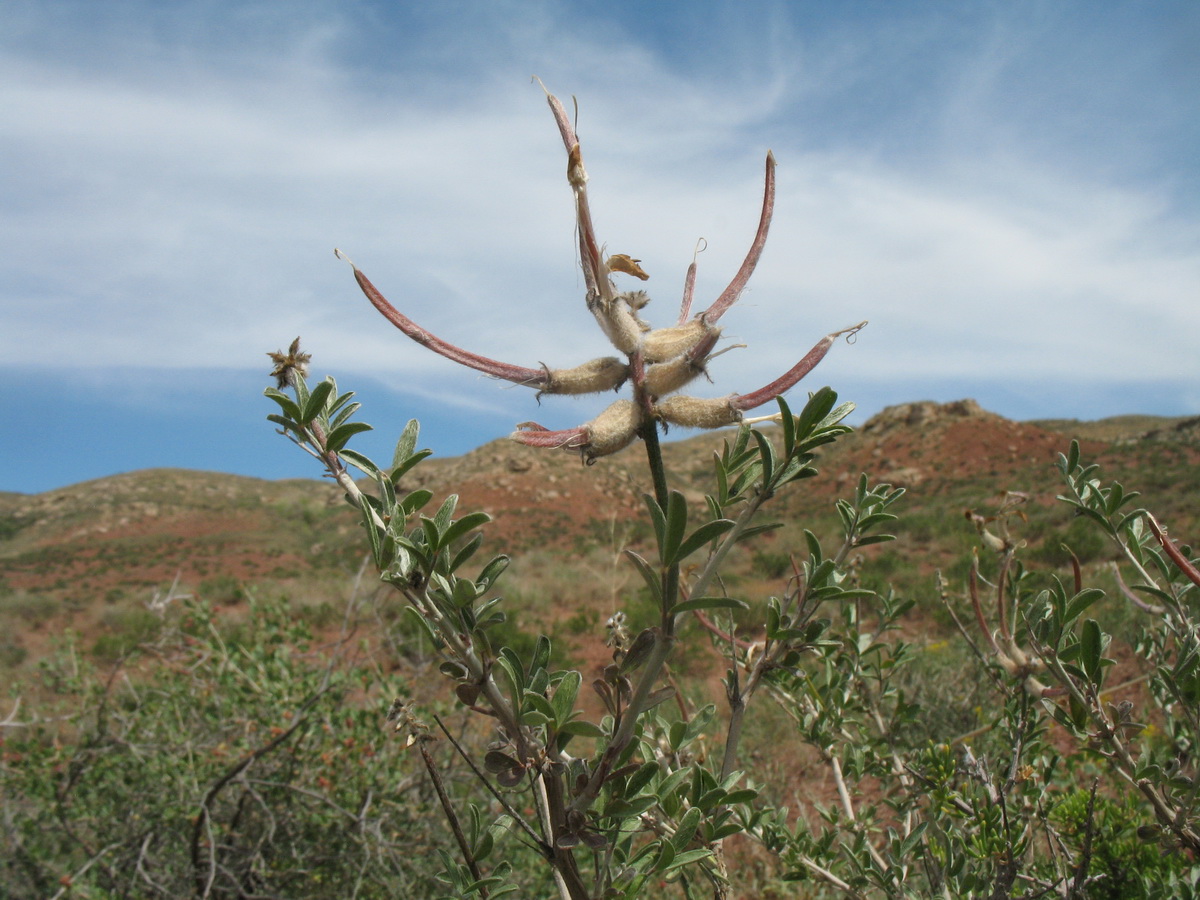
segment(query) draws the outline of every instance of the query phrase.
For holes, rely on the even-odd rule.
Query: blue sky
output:
[[[1200,413],[1200,6],[1192,2],[846,2],[640,4],[604,2],[95,2],[5,0],[0,45],[0,366],[6,438],[0,450],[0,490],[34,492],[130,469],[174,465],[269,477],[316,476],[310,460],[270,431],[266,355],[301,334],[315,371],[359,391],[376,432],[361,447],[382,457],[408,417],[422,419],[425,443],[443,456],[463,453],[529,419],[564,428],[591,419],[608,398],[542,398],[460,368],[419,348],[376,315],[332,251],[340,246],[409,317],[454,344],[522,365],[570,366],[610,351],[584,306],[561,142],[533,74],[569,103],[574,94],[597,231],[611,251],[638,256],[651,274],[649,320],[669,325],[697,239],[703,238],[696,303],[702,309],[736,271],[757,223],[764,153],[778,158],[778,203],[769,243],[749,290],[722,322],[728,341],[749,344],[714,361],[708,397],[755,389],[787,369],[823,334],[868,318],[854,346],[840,344],[797,391],[829,384],[860,405],[859,420],[894,402],[970,397],[1011,418]]]

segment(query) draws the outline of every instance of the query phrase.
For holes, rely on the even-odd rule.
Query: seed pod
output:
[[[460,348],[441,339],[426,330],[401,313],[392,305],[348,257],[335,248],[335,255],[352,266],[355,278],[363,293],[376,309],[396,327],[415,342],[448,359],[491,376],[526,385],[541,385],[545,372],[491,359]]]
[[[532,422],[521,423],[517,426],[519,430],[510,435],[511,439],[528,446],[559,449],[580,450],[586,463],[591,464],[596,458],[614,453],[629,445],[636,437],[644,419],[641,407],[630,400],[618,400],[607,408],[591,421],[575,428],[553,431]]]
[[[546,369],[546,382],[539,393],[569,395],[587,394],[619,389],[629,377],[629,366],[615,357],[603,357],[588,362],[580,366],[569,369]]]
[[[598,297],[591,305],[591,310],[602,330],[616,349],[627,354],[632,354],[638,349],[642,341],[643,331],[641,320],[637,317],[629,303],[620,294],[609,302]]]
[[[585,458],[589,463],[596,458],[609,455],[625,448],[634,440],[642,424],[643,416],[641,408],[631,400],[623,399],[615,402],[589,423],[585,427],[588,433],[588,442],[581,448]]]
[[[781,377],[754,392],[733,397],[731,401],[738,410],[746,411],[757,407],[776,398],[791,388],[813,369],[824,358],[838,336],[845,334],[854,335],[868,323],[864,321],[854,326],[831,333],[820,340],[800,361]]]
[[[705,372],[704,362],[694,362],[687,354],[666,362],[647,367],[644,384],[647,392],[654,397],[660,397],[674,392],[680,389],[699,375]]]
[[[587,426],[583,426],[562,430],[551,430],[534,422],[521,422],[516,426],[517,430],[510,435],[511,439],[526,446],[555,449],[578,449],[584,446],[588,440]]]
[[[759,225],[751,247],[734,279],[704,314],[709,322],[715,322],[739,297],[746,286],[761,256],[767,237],[773,213],[775,193],[775,171],[776,163],[772,153],[767,151],[764,196]]]
[[[644,358],[651,363],[663,362],[682,355],[690,350],[715,331],[699,317],[684,324],[655,330],[645,335],[642,346]]]
[[[674,396],[656,403],[652,410],[657,418],[668,423],[684,427],[709,429],[729,426],[739,423],[742,417],[742,412],[734,407],[729,397],[705,399],[685,396]]]

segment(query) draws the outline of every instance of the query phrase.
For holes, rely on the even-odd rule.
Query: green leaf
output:
[[[408,421],[397,442],[394,452],[392,463],[392,468],[397,468],[408,462],[414,451],[420,428],[419,422],[415,418]]]
[[[351,464],[372,478],[378,477],[382,474],[373,461],[364,455],[352,450],[344,449],[338,452],[344,462]]]
[[[424,507],[433,496],[431,491],[424,489],[419,489],[411,492],[403,497],[399,502],[399,506],[404,512],[406,516],[411,515]]]
[[[574,707],[582,680],[582,676],[580,672],[572,670],[567,672],[559,682],[551,698],[556,726],[561,728],[569,719]]]
[[[630,799],[619,797],[613,797],[605,807],[603,815],[611,818],[624,819],[640,815],[653,807],[656,803],[656,798],[652,796],[643,796]]]
[[[459,498],[457,494],[450,494],[444,501],[433,518],[438,530],[439,534],[444,533],[450,528],[453,514],[457,506]]]
[[[748,609],[749,605],[744,601],[729,597],[700,597],[680,602],[673,607],[672,612],[678,614],[695,610],[718,609]]]
[[[892,541],[896,539],[895,535],[887,534],[879,534],[862,537],[855,540],[855,546],[859,547]]]
[[[712,851],[707,849],[696,849],[678,853],[672,861],[661,871],[664,875],[670,872],[712,856]]]
[[[766,523],[749,527],[738,534],[737,539],[739,543],[760,534],[776,530],[782,527],[784,523],[778,522],[774,523]]]
[[[659,774],[660,770],[658,762],[653,760],[642,764],[629,778],[623,791],[626,797],[636,796]]]
[[[624,553],[634,564],[650,589],[652,597],[656,604],[661,604],[662,598],[662,587],[660,575],[651,565],[648,561],[632,550],[626,549]]]
[[[334,389],[334,384],[326,380],[318,383],[312,390],[303,406],[300,422],[306,426],[319,416],[324,410],[326,402]]]
[[[626,674],[637,669],[647,658],[656,645],[657,641],[657,628],[646,628],[637,635],[620,663],[619,670],[622,674]]]
[[[331,420],[330,427],[334,428],[347,421],[361,408],[361,404],[357,402],[350,404],[339,412],[335,418]],[[343,395],[347,397],[352,395]]]
[[[449,546],[457,539],[467,533],[491,521],[491,517],[487,513],[479,511],[471,513],[453,522],[445,531],[442,536],[442,546]]]
[[[1068,474],[1075,471],[1079,467],[1080,453],[1080,447],[1078,440],[1072,439],[1067,457],[1063,461],[1065,468],[1065,472]]]
[[[544,724],[552,722],[557,722],[557,716],[556,711],[551,702],[541,695],[530,690],[526,690],[523,695],[523,699],[527,709],[531,709],[540,714],[544,719],[540,722],[535,724]]]
[[[1105,596],[1104,591],[1094,588],[1085,589],[1075,596],[1068,602],[1064,615],[1063,626],[1068,627],[1087,609]]]
[[[679,560],[679,548],[686,530],[688,513],[685,499],[680,492],[672,490],[668,496],[668,503],[665,518],[663,538],[660,542],[660,557],[664,565],[673,565]]]
[[[681,768],[668,775],[656,788],[657,796],[661,799],[666,799],[676,792],[682,783],[690,777],[691,773],[688,768]],[[673,723],[669,740],[672,751],[678,751],[682,746],[685,735],[684,722],[677,722]],[[675,726],[678,726],[677,734]]]
[[[280,426],[286,431],[300,432],[302,428],[298,423],[291,419],[281,415],[275,414],[269,414],[266,418],[270,421]]]
[[[778,458],[774,447],[770,440],[758,430],[754,429],[752,434],[758,446],[760,461],[762,469],[762,480],[764,485],[771,485],[778,462]]]
[[[264,395],[277,403],[287,418],[298,423],[301,418],[301,411],[299,406],[291,397],[279,390],[274,388],[268,388],[264,390]]]
[[[333,452],[340,451],[355,434],[373,430],[372,426],[363,422],[349,422],[341,425],[327,434],[325,450]]]
[[[475,582],[481,593],[488,591],[507,567],[510,561],[510,556],[500,555],[491,560],[481,571]]]
[[[676,552],[671,564],[683,561],[694,552],[717,538],[734,527],[735,522],[728,519],[718,519],[706,523],[698,528],[681,543]]]
[[[374,521],[374,509],[370,505],[367,497],[363,494],[360,504],[360,509],[364,519],[364,525],[367,532],[372,553],[372,557],[377,569],[384,570],[390,561],[383,559],[381,542],[382,538]]]
[[[813,394],[796,420],[796,432],[799,439],[804,440],[810,436],[818,424],[829,414],[837,400],[837,393],[827,386],[821,388]]]
[[[657,542],[661,552],[664,540],[666,528],[666,517],[664,512],[654,497],[649,494],[644,494],[643,498],[648,510],[654,530]]]
[[[670,839],[677,852],[683,852],[694,836],[702,818],[702,813],[697,807],[691,807],[685,813],[676,827],[675,833]]]
[[[1093,619],[1087,619],[1083,624],[1080,635],[1080,662],[1083,669],[1092,683],[1098,685],[1101,677],[1102,641],[1102,633],[1098,622]]]
[[[398,484],[401,478],[409,471],[422,461],[432,455],[432,450],[425,449],[413,454],[402,464],[398,466],[394,466],[389,472],[389,478],[393,484]]]
[[[758,480],[761,474],[761,462],[755,461],[742,470],[731,487],[731,496],[739,496]]]
[[[785,456],[790,458],[794,452],[796,437],[796,420],[784,398],[780,395],[775,399],[780,409],[780,425],[783,436],[783,444]]]
[[[455,572],[476,553],[483,543],[483,534],[477,532],[469,538],[457,552],[449,566],[449,572]]]
[[[419,630],[428,637],[432,646],[436,649],[441,647],[442,643],[432,625],[412,606],[406,606],[403,611],[411,618],[415,620]]]
[[[605,737],[605,732],[599,727],[593,723],[583,720],[577,720],[561,724],[558,728],[559,733],[596,739],[600,739]]]

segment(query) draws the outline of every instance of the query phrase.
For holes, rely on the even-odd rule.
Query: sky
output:
[[[4,0],[0,44],[0,490],[33,493],[136,468],[184,466],[267,478],[318,477],[316,463],[272,431],[267,354],[301,336],[315,379],[331,374],[365,404],[360,417],[377,428],[352,446],[383,459],[409,417],[422,421],[422,444],[451,457],[509,433],[522,420],[562,429],[590,420],[612,397],[543,398],[440,359],[393,328],[364,300],[338,247],[409,317],[452,344],[518,365],[568,367],[612,352],[584,304],[564,150],[536,75],[576,116],[598,236],[610,250],[642,259],[653,325],[674,323],[686,270],[699,244],[696,309],[703,309],[731,279],[755,234],[767,150],[778,160],[776,212],[767,246],[750,287],[723,319],[725,343],[747,345],[716,358],[697,396],[751,392],[787,370],[824,334],[868,319],[852,346],[840,341],[792,397],[827,384],[858,405],[857,422],[896,402],[970,398],[1011,419],[1200,413],[1200,5],[1193,2],[714,2],[663,4],[581,0],[494,2]]]

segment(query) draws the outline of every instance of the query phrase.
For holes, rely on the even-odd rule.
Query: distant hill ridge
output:
[[[357,519],[332,481],[316,479],[272,481],[216,473],[171,469],[153,469],[115,475],[35,495],[0,494],[0,590],[75,598],[76,603],[142,592],[179,575],[193,584],[212,578],[293,581],[354,571],[362,557]],[[822,455],[821,474],[782,509],[790,515],[805,515],[805,502],[827,508],[832,497],[844,494],[860,473],[914,489],[905,508],[915,511],[936,500],[1013,489],[1041,492],[1050,504],[1058,488],[1051,463],[1074,436],[1084,441],[1086,454],[1134,478],[1128,486],[1139,489],[1138,474],[1148,482],[1191,477],[1200,470],[1200,417],[1119,416],[1090,423],[1066,419],[1012,422],[968,399],[947,403],[925,401],[889,406]],[[428,488],[439,502],[451,490],[461,495],[460,510],[483,509],[493,516],[488,545],[512,554],[545,547],[578,548],[597,541],[601,523],[634,519],[643,513],[644,457],[634,448],[585,468],[574,454],[531,449],[500,438],[459,457],[429,459],[401,484],[402,489]],[[707,433],[663,446],[677,485],[691,501],[700,502],[711,483],[711,459],[726,435]],[[1163,503],[1172,503],[1164,483]]]

